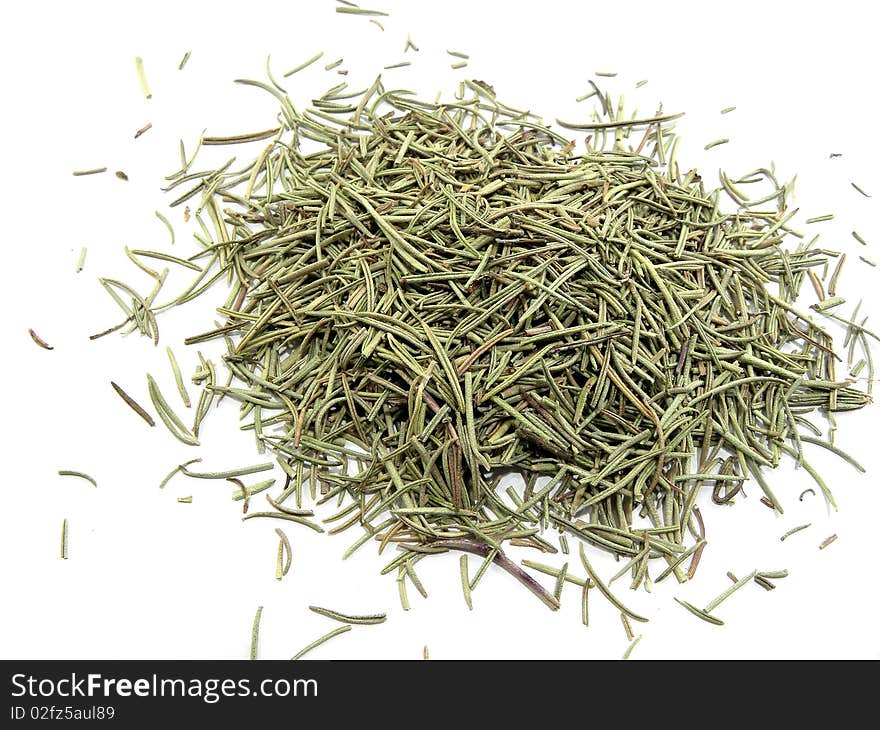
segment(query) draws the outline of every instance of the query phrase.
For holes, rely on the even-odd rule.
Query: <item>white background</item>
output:
[[[306,609],[312,603],[350,612],[389,612],[386,625],[359,627],[312,653],[313,658],[419,658],[426,644],[433,658],[617,658],[628,645],[616,611],[593,591],[590,628],[580,625],[578,588],[566,586],[560,612],[551,613],[509,576],[493,569],[483,578],[469,613],[460,593],[457,554],[422,561],[418,566],[429,600],[410,589],[411,612],[401,611],[393,575],[378,575],[385,561],[370,543],[345,563],[338,558],[359,531],[328,538],[282,523],[293,544],[293,569],[281,583],[275,580],[276,521],[240,521],[240,503],[230,501],[231,485],[176,477],[163,492],[156,485],[174,464],[196,455],[158,427],[149,430],[110,390],[111,378],[148,405],[144,372],[153,372],[171,402],[178,402],[163,347],[172,344],[187,374],[198,362],[182,338],[209,327],[221,292],[161,317],[161,348],[135,336],[88,341],[88,335],[115,323],[117,312],[96,281],[103,274],[147,286],[122,253],[122,246],[169,249],[167,232],[152,212],[167,205],[161,178],[178,168],[177,138],[190,148],[200,133],[235,134],[274,126],[275,102],[267,94],[232,83],[238,77],[263,78],[268,53],[276,77],[322,49],[326,57],[285,84],[298,105],[344,78],[322,66],[342,56],[352,89],[367,86],[384,65],[411,59],[413,66],[383,73],[388,87],[414,88],[427,98],[454,91],[460,78],[491,81],[502,100],[553,118],[586,118],[588,104],[575,104],[595,70],[617,71],[604,85],[647,114],[662,100],[666,111],[684,111],[681,166],[699,168],[711,184],[720,166],[739,174],[774,161],[784,179],[798,174],[795,204],[803,217],[835,212],[835,221],[805,227],[821,234],[824,246],[849,252],[840,290],[876,316],[880,272],[857,261],[858,253],[880,259],[877,198],[862,198],[849,181],[880,196],[876,134],[876,25],[866,3],[706,3],[456,2],[377,2],[385,32],[363,18],[335,14],[333,2],[35,2],[6,4],[0,41],[4,107],[2,115],[2,369],[4,424],[0,488],[0,658],[246,658],[254,609],[264,605],[260,657],[285,658],[336,625]],[[626,604],[651,618],[632,658],[879,658],[877,551],[878,408],[841,416],[837,443],[864,462],[867,476],[811,448],[841,507],[831,514],[820,497],[796,498],[811,483],[802,470],[781,469],[770,477],[787,510],[779,517],[760,504],[757,486],[731,508],[704,505],[710,543],[695,581],[631,593],[623,580],[613,586]],[[231,406],[211,415],[203,427],[202,467],[219,470],[261,461]],[[772,593],[750,584],[717,610],[725,627],[704,624],[673,602],[672,595],[703,605],[728,585],[725,570],[743,575],[754,569],[791,571]],[[179,208],[169,212],[177,232],[176,254],[195,252]],[[143,56],[153,98],[143,99],[134,70],[134,56]],[[445,48],[470,53],[470,67],[453,72]],[[93,473],[100,486],[57,476],[58,468]],[[57,556],[63,518],[70,519],[69,560]],[[104,164],[111,170],[103,176],[74,178],[70,171]],[[606,578],[617,571],[612,560],[597,554],[594,563]],[[56,347],[41,351],[28,338],[30,326]],[[805,521],[813,527],[780,544],[779,535]],[[731,143],[704,153],[702,145],[724,135]],[[73,271],[83,245],[89,248],[84,272]],[[561,565],[564,556],[516,555]],[[835,531],[841,538],[823,552],[817,545]],[[422,51],[402,53],[408,32]],[[149,120],[154,128],[136,141],[131,135]],[[870,244],[865,250],[849,234],[855,228]],[[176,67],[186,49],[193,53],[183,72]],[[131,176],[127,184],[112,176],[118,168]],[[575,555],[570,569],[584,574]],[[193,494],[191,506],[175,501]]]

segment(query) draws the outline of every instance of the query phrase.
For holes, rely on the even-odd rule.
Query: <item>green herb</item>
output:
[[[486,554],[484,559],[470,583],[470,589],[472,593],[485,573],[492,564],[497,554],[497,550],[493,549]]]
[[[468,571],[467,556],[463,554],[459,557],[460,567],[460,571],[461,583],[465,602],[469,610],[473,610],[470,583],[468,576]]]
[[[577,130],[595,130],[621,128],[636,128],[666,122],[672,121],[681,117],[683,113],[665,115],[659,114],[653,117],[625,120],[600,121],[585,123],[575,123],[567,122],[557,119],[557,124],[568,129]]]
[[[827,538],[819,545],[819,549],[822,550],[828,547],[832,543],[838,539],[838,536],[835,534],[833,534]]]
[[[625,631],[628,640],[633,641],[635,637],[629,620],[625,613],[620,614],[621,621]]]
[[[827,221],[834,219],[834,214],[826,214],[818,216],[812,217],[807,219],[806,222],[808,224]]]
[[[605,584],[600,580],[593,570],[587,558],[583,548],[583,543],[579,547],[581,560],[592,582],[592,585],[596,586],[603,595],[622,613],[638,621],[645,622],[649,620],[635,613],[622,604],[609,590]]]
[[[280,129],[277,127],[253,133],[247,133],[238,135],[224,136],[203,136],[201,139],[201,144],[208,146],[230,145],[256,141],[267,139],[276,136]]]
[[[182,471],[188,465],[202,461],[202,458],[196,458],[176,466],[167,474],[159,484],[159,489],[163,489],[173,476]]]
[[[314,514],[312,510],[293,509],[285,506],[274,500],[268,495],[266,495],[266,499],[273,507],[279,511],[289,515],[305,517],[313,516]],[[259,485],[255,485],[252,489],[256,490]]]
[[[135,60],[136,69],[140,86],[143,93],[146,99],[151,99],[152,95],[147,82],[142,58],[138,56]]]
[[[834,307],[838,306],[846,301],[844,297],[831,297],[810,306],[811,308],[819,312],[823,312]]]
[[[275,532],[279,537],[279,542],[276,565],[276,572],[275,576],[277,580],[281,580],[289,571],[292,563],[292,547],[286,535],[280,528],[276,528]]]
[[[582,622],[584,626],[589,626],[589,592],[590,584],[588,581],[583,584],[582,591],[581,606]]]
[[[568,563],[565,563],[558,574],[554,588],[553,595],[557,603],[560,603],[562,591],[566,578],[568,570]]]
[[[833,298],[836,294],[837,284],[844,264],[846,260],[846,254],[842,254],[838,259],[838,261],[830,278],[828,288],[828,295]]]
[[[632,652],[636,646],[640,641],[642,637],[640,634],[639,636],[632,640],[632,641],[626,650],[623,655],[623,660],[628,660],[631,656]]]
[[[756,576],[768,579],[782,579],[788,577],[789,574],[787,570],[783,569],[778,571],[766,571],[758,572]]]
[[[186,51],[183,56],[178,66],[178,70],[183,70],[190,57],[191,53],[190,51]]]
[[[539,572],[552,576],[558,580],[562,572],[561,570],[529,560],[523,560],[522,564]],[[566,572],[564,576],[564,580],[578,586],[583,586],[590,582]]]
[[[238,468],[217,472],[194,472],[189,470],[186,464],[183,464],[178,467],[180,472],[189,477],[203,479],[225,479],[271,470],[274,465],[270,462],[251,466]]]
[[[199,446],[198,440],[193,436],[167,403],[153,378],[148,373],[147,377],[149,394],[157,413],[169,431],[176,438],[182,442],[190,445]]]
[[[287,72],[283,76],[286,78],[306,68],[320,59],[324,55],[323,52],[319,52],[307,60],[296,67]]]
[[[349,624],[356,624],[371,625],[384,623],[387,617],[384,613],[368,615],[350,615],[341,613],[328,609],[315,606],[309,606],[310,610],[333,620]]]
[[[202,271],[200,267],[192,262],[172,255],[161,252],[151,251],[138,249],[134,249],[129,253],[139,256],[152,258],[169,262],[200,272]]]
[[[263,607],[259,606],[256,611],[252,625],[250,651],[250,660],[253,661],[257,660],[259,638],[260,623]]]
[[[62,524],[60,547],[60,557],[65,560],[68,559],[68,522],[67,518],[64,518]]]
[[[780,541],[783,541],[792,535],[811,526],[811,523],[807,523],[799,526],[797,526],[788,531],[780,537]]]
[[[420,580],[415,572],[413,565],[413,561],[406,561],[403,566],[406,573],[417,590],[423,598],[427,598],[428,594]]]
[[[155,216],[165,225],[169,232],[172,244],[176,243],[175,242],[175,236],[173,228],[171,224],[165,216],[159,211],[155,211]]]
[[[409,603],[408,598],[405,581],[406,573],[401,566],[396,581],[397,583],[399,596],[402,607],[404,611],[409,611],[411,607]]]
[[[59,470],[58,473],[61,476],[70,476],[79,478],[90,482],[94,487],[98,487],[96,480],[89,475],[82,472],[70,470]]]
[[[757,575],[757,571],[753,571],[752,573],[736,582],[729,588],[723,592],[704,607],[703,611],[707,614],[711,613],[714,609],[735,592],[752,580]]]
[[[728,143],[730,140],[727,138],[720,138],[705,145],[704,150],[708,150],[714,147]]]
[[[716,617],[712,616],[707,612],[696,607],[686,601],[676,598],[673,599],[694,615],[711,624],[721,626],[719,625],[724,625],[724,622]]]
[[[873,196],[867,193],[856,184],[853,182],[851,182],[851,186],[858,192],[865,197],[869,198]]]
[[[336,6],[336,13],[371,16],[387,16],[389,15],[385,12],[365,9],[353,6],[349,7],[345,6]]]
[[[240,480],[234,477],[229,477],[225,479],[238,488],[238,492],[236,492],[244,502],[242,508],[243,513],[247,514],[250,504],[250,496],[244,483]]]
[[[302,517],[282,512],[255,512],[247,515],[241,519],[246,520],[254,518],[276,518],[303,525],[319,533],[325,532],[320,526]]]
[[[170,347],[167,347],[166,350],[170,363],[175,381],[182,400],[186,408],[191,407],[191,402],[184,383],[182,375],[175,357]]]
[[[98,174],[103,173],[107,171],[107,166],[82,170],[76,170],[71,173],[75,176],[84,176]]]
[[[581,586],[585,622],[587,586],[595,587],[630,619],[645,620],[624,607],[608,587],[625,574],[649,591],[653,564],[682,582],[694,576],[708,541],[697,498],[709,488],[715,501],[730,505],[749,483],[757,483],[768,506],[781,513],[791,492],[773,492],[771,470],[787,459],[800,463],[834,505],[825,482],[803,455],[812,412],[834,414],[867,406],[871,394],[836,376],[832,337],[812,316],[841,320],[873,379],[865,323],[834,314],[842,259],[811,241],[788,247],[795,212],[787,206],[793,183],[781,183],[771,165],[733,180],[722,171],[718,190],[677,158],[676,113],[631,114],[591,83],[596,113],[556,125],[502,103],[489,82],[463,78],[454,99],[431,102],[385,87],[380,77],[361,93],[339,83],[300,111],[271,77],[265,82],[240,78],[239,83],[272,95],[280,111],[271,131],[200,139],[228,147],[266,138],[263,149],[198,173],[184,152],[180,170],[167,178],[173,207],[192,204],[198,225],[195,254],[164,260],[193,270],[193,283],[161,305],[114,280],[102,281],[124,313],[123,328],[159,337],[154,314],[202,296],[216,298],[203,326],[184,341],[190,346],[217,340],[226,348],[218,365],[202,357],[193,382],[200,389],[191,430],[184,427],[149,379],[155,409],[177,439],[194,444],[205,415],[225,398],[239,406],[242,426],[285,473],[286,483],[269,511],[243,515],[284,520],[322,532],[303,502],[336,502],[327,532],[361,529],[345,556],[369,543],[398,549],[382,572],[396,572],[401,604],[408,611],[407,580],[424,595],[415,562],[449,550],[473,554],[483,561],[474,576],[461,575],[466,597],[488,569],[500,567],[555,611],[565,582]],[[518,565],[504,552],[509,544],[556,553],[545,531],[578,541],[587,578],[527,560]],[[604,584],[587,561],[586,547],[622,558],[623,571]],[[813,310],[795,305],[808,279],[818,294]],[[522,476],[524,489],[499,490],[503,474]],[[837,260],[826,294],[817,274]],[[750,184],[769,184],[770,196],[749,198]],[[233,470],[200,476],[231,479],[250,471]],[[532,571],[554,576],[552,591],[537,581]],[[245,507],[252,488],[233,480]],[[722,196],[730,197],[736,212],[726,213]]]
[[[298,660],[311,651],[334,637],[347,632],[351,630],[351,625],[345,625],[334,630],[324,635],[305,647],[292,657],[293,660]]]
[[[231,498],[236,501],[240,501],[262,492],[270,488],[275,483],[276,479],[269,479],[245,488],[244,493],[240,491],[234,492]]]
[[[153,123],[149,122],[138,130],[134,135],[134,139],[138,138],[147,131],[152,128],[152,124]]]
[[[179,497],[177,498],[177,502],[182,503],[192,503],[193,499],[192,496],[187,496],[183,497]]]

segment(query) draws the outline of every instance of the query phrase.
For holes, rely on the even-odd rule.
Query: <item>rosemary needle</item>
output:
[[[263,607],[259,606],[256,611],[252,625],[250,649],[250,660],[253,661],[257,659],[259,639],[260,624]]]
[[[140,86],[143,93],[146,99],[151,99],[152,95],[147,82],[142,58],[139,55],[135,60],[136,69]]]
[[[51,350],[55,349],[41,338],[33,329],[29,329],[28,331],[31,338],[37,345],[43,349],[47,350]]]
[[[324,55],[323,51],[316,54],[304,62],[294,68],[283,74],[285,78],[290,76],[306,68],[314,63],[320,59]]]
[[[134,139],[137,139],[147,131],[152,128],[152,123],[148,122],[148,123],[138,130],[134,135]]]
[[[800,525],[793,528],[788,531],[780,537],[780,542],[785,540],[792,535],[807,528],[811,526],[811,522],[806,524]]]
[[[694,615],[711,624],[720,626],[725,623],[721,620],[696,607],[688,602],[676,597],[674,600],[684,607]]]
[[[115,391],[126,404],[146,422],[149,426],[154,427],[155,423],[154,419],[133,399],[119,386],[115,382],[111,381],[111,385]]]
[[[64,518],[62,524],[60,547],[60,557],[65,560],[68,559],[68,522],[67,518]]]
[[[82,170],[76,170],[71,173],[75,176],[86,176],[103,173],[107,171],[107,166],[102,166],[104,167],[100,167]]]
[[[155,216],[165,225],[169,232],[171,241],[171,245],[175,243],[175,235],[174,230],[171,224],[167,218],[159,211],[155,211]]]
[[[159,484],[159,489],[163,489],[173,476],[180,472],[184,468],[190,464],[199,462],[203,459],[199,458],[196,458],[184,463],[176,466],[165,476]]]
[[[170,362],[174,377],[179,393],[184,404],[187,408],[191,407],[191,402],[183,380],[183,378],[178,364],[173,352],[170,347],[166,347],[166,352]]]
[[[623,660],[628,660],[630,657],[633,651],[640,641],[643,635],[639,635],[638,637],[634,638],[628,647],[623,655]]]
[[[317,606],[309,606],[310,610],[318,614],[337,621],[349,624],[371,625],[378,624],[385,622],[387,617],[385,613],[366,615],[350,615]]]
[[[95,479],[89,475],[82,472],[70,470],[59,470],[58,474],[62,476],[70,476],[79,478],[90,482],[93,486],[98,487],[97,483]]]
[[[599,590],[618,610],[637,621],[646,622],[649,620],[637,614],[626,607],[614,596],[603,582],[599,579],[586,557],[582,542],[579,546],[580,556],[583,564],[592,582],[592,585],[596,586]]]
[[[461,584],[465,602],[469,610],[473,610],[470,583],[468,576],[468,569],[467,556],[463,554],[459,558]]]
[[[345,625],[329,632],[305,647],[292,657],[293,660],[297,660],[301,658],[311,651],[334,637],[347,632],[351,630],[352,626],[350,625]]]
[[[289,572],[292,561],[292,547],[286,535],[279,527],[274,530],[279,537],[279,543],[276,566],[276,579],[280,580]]]

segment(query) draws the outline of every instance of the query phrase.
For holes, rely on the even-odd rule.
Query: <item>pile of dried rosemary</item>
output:
[[[527,113],[502,104],[488,83],[467,80],[454,101],[430,104],[377,82],[354,95],[343,82],[299,112],[278,84],[244,80],[273,94],[281,105],[277,127],[257,134],[200,140],[203,145],[270,141],[248,165],[191,173],[192,156],[172,178],[173,205],[194,204],[201,249],[187,260],[164,254],[165,261],[199,270],[190,288],[164,305],[153,305],[165,274],[146,298],[113,280],[104,280],[127,315],[124,323],[158,339],[155,313],[230,284],[218,312],[223,322],[187,339],[189,346],[224,337],[231,381],[223,385],[208,360],[194,379],[203,386],[193,426],[182,424],[152,382],[150,391],[160,415],[178,439],[196,445],[200,421],[220,396],[236,399],[260,450],[273,453],[288,479],[269,514],[307,523],[304,491],[320,503],[336,500],[340,511],[324,520],[335,532],[358,526],[363,532],[349,552],[373,539],[400,549],[385,569],[419,582],[411,568],[426,555],[453,550],[479,554],[485,562],[472,580],[462,571],[467,596],[492,562],[512,573],[552,608],[559,600],[504,554],[505,543],[552,549],[541,534],[551,529],[580,540],[625,558],[636,588],[649,579],[653,560],[681,581],[694,574],[706,537],[696,498],[707,489],[718,503],[729,502],[752,477],[773,508],[783,511],[764,474],[788,457],[801,463],[833,504],[831,493],[803,455],[806,443],[838,451],[806,417],[820,410],[829,414],[864,407],[871,397],[837,375],[831,335],[795,304],[803,283],[836,256],[810,242],[793,246],[786,192],[770,170],[760,170],[708,192],[696,171],[680,172],[670,114],[627,120],[602,93],[603,117],[577,126],[578,141]],[[866,328],[833,313],[840,302],[822,293],[814,313],[846,322],[850,352],[862,348],[873,380]],[[742,190],[758,181],[770,184],[771,193],[753,201]],[[509,472],[523,476],[524,488],[501,489],[498,482]],[[606,592],[582,552],[590,583]],[[734,201],[732,212],[721,203],[725,191]]]

